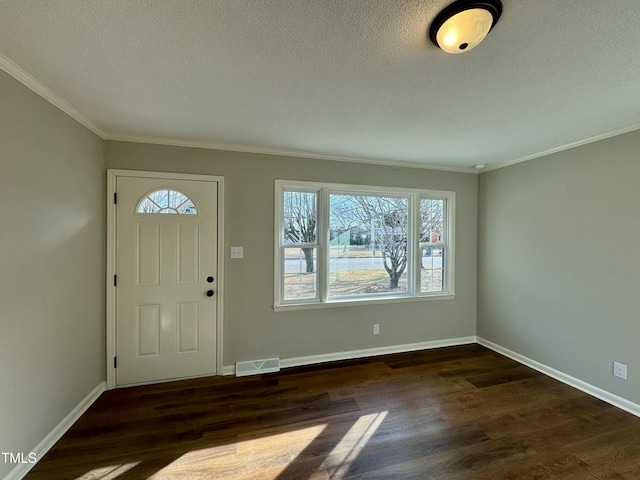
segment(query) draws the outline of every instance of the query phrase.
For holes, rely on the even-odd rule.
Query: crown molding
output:
[[[0,52],[0,70],[2,70],[97,135],[104,140],[118,141],[206,149],[281,156],[338,161],[397,167],[413,168],[453,172],[478,174],[477,169],[460,167],[447,167],[447,166],[364,158],[358,157],[326,155],[319,153],[286,149],[281,149],[243,145],[190,141],[157,137],[137,136],[107,132],[103,130],[85,115],[78,110],[3,54]]]
[[[639,123],[590,137],[537,153],[528,156],[513,160],[494,165],[489,165],[480,172],[478,173],[483,173],[499,169],[538,158],[561,152],[567,150],[588,144],[603,140],[634,131],[640,130],[640,123]]]
[[[327,155],[313,152],[242,145],[207,142],[199,142],[156,137],[136,136],[106,132],[69,103],[0,52],[0,68],[12,77],[103,139],[106,140],[174,146],[271,155],[306,158],[399,167],[446,171],[460,173],[478,173],[476,169],[472,168],[454,167],[387,160],[372,159],[357,157]]]
[[[62,111],[94,133],[103,139],[107,136],[104,131],[88,118],[69,103],[47,87],[0,52],[0,69],[4,71],[9,75]]]
[[[640,129],[640,123],[632,125],[577,141],[513,160],[493,165],[489,165],[481,170],[471,167],[452,167],[441,165],[346,156],[332,155],[297,150],[208,142],[201,142],[155,137],[129,135],[104,131],[88,117],[0,52],[0,70],[2,70],[104,140],[118,141],[216,150],[326,160],[385,166],[422,169],[460,173],[469,173],[477,175],[567,150],[584,145],[627,133]]]
[[[134,136],[124,134],[106,133],[105,140],[183,147],[207,149],[247,153],[315,159],[337,161],[375,165],[444,171],[453,172],[478,174],[477,168],[451,167],[439,165],[426,164],[346,156],[329,155],[305,151],[244,145],[189,141],[156,137]]]

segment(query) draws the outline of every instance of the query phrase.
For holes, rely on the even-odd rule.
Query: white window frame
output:
[[[447,191],[377,186],[341,184],[288,180],[275,180],[274,216],[274,311],[281,311],[314,308],[335,307],[352,305],[444,299],[453,299],[455,295],[455,192]],[[329,194],[347,194],[400,196],[408,198],[409,219],[407,247],[410,251],[407,267],[407,291],[402,293],[348,296],[328,298],[330,276],[328,275],[329,255]],[[284,255],[285,251],[283,213],[283,197],[285,191],[317,192],[317,202],[316,243],[312,245],[317,251],[316,285],[317,291],[316,298],[306,299],[284,300]],[[445,247],[443,291],[435,292],[420,292],[421,251],[416,229],[420,221],[420,199],[445,200],[443,241],[441,245]]]

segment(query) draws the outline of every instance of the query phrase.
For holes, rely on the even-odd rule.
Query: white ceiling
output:
[[[504,9],[500,21],[480,47],[462,55],[446,55],[427,40],[428,24],[449,1],[445,0],[0,0],[0,66],[66,110],[105,138],[206,146],[236,150],[297,154],[462,168],[486,161],[490,166],[502,165],[640,127],[640,0],[503,0]]]

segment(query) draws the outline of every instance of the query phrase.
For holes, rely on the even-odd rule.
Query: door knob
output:
[[[208,297],[212,297],[214,294],[214,290],[208,290],[206,293],[206,294]]]

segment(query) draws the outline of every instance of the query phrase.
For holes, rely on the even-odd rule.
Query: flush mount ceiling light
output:
[[[457,0],[441,11],[433,21],[429,29],[429,36],[432,42],[446,52],[454,54],[462,53],[470,50],[477,46],[482,41],[497,22],[502,12],[502,4],[500,0],[486,0],[482,1],[466,0]]]

